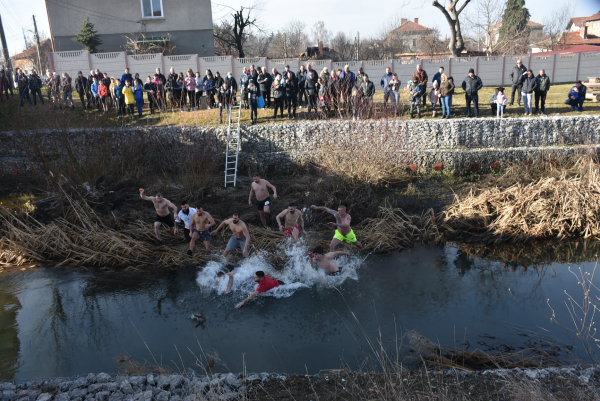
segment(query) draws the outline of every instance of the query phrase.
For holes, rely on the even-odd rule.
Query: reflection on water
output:
[[[194,367],[194,353],[216,351],[231,371],[241,371],[243,359],[248,371],[310,372],[339,367],[342,358],[351,366],[356,366],[366,347],[365,340],[353,321],[355,315],[370,336],[375,336],[379,328],[389,344],[394,339],[396,330],[416,330],[432,340],[448,346],[466,339],[475,345],[483,334],[493,334],[500,342],[516,344],[524,341],[522,336],[547,329],[554,339],[574,346],[580,357],[585,358],[579,344],[549,322],[550,312],[545,301],[550,298],[555,306],[563,303],[564,289],[576,293],[577,285],[564,263],[527,264],[513,258],[502,259],[492,249],[490,258],[476,257],[483,249],[461,246],[427,247],[388,256],[339,258],[343,276],[331,279],[308,264],[305,248],[285,248],[287,264],[283,270],[276,270],[258,255],[240,263],[232,294],[225,296],[226,280],[216,279],[216,273],[225,263],[213,262],[203,268],[141,274],[114,274],[103,272],[83,272],[67,269],[46,269],[0,276],[0,379],[26,379],[35,377],[70,376],[87,372],[116,372],[116,355],[126,353],[139,361],[154,360],[146,348],[146,342],[156,360],[172,367],[182,359],[185,367]],[[233,306],[256,287],[251,274],[259,269],[287,283],[269,296],[262,297],[238,310]],[[574,252],[571,257],[586,269],[593,269],[593,263],[582,262],[582,252]],[[201,325],[189,318],[194,313],[202,313],[207,320]]]

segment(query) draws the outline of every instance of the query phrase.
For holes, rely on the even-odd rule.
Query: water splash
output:
[[[352,256],[343,256],[336,258],[337,265],[341,267],[341,275],[333,277],[327,275],[320,269],[310,264],[308,254],[310,249],[302,240],[297,243],[286,241],[280,245],[278,252],[286,262],[283,269],[276,270],[266,259],[267,253],[256,254],[244,259],[235,266],[237,272],[234,276],[234,282],[231,292],[245,295],[254,291],[257,284],[253,281],[254,273],[258,270],[262,270],[270,277],[284,282],[285,284],[263,294],[263,296],[269,296],[277,298],[288,298],[298,290],[303,288],[318,287],[323,288],[340,286],[346,279],[358,280],[357,271],[366,257]],[[224,257],[219,261],[210,261],[197,275],[197,284],[207,293],[215,292],[220,295],[226,292],[229,275],[218,279],[217,273],[221,271],[228,271],[227,267],[228,263]]]

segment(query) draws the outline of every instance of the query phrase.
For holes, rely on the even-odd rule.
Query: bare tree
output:
[[[300,51],[305,49],[308,41],[308,37],[304,31],[307,25],[300,21],[292,21],[288,23],[286,28],[279,31],[274,35],[272,44],[271,45],[271,55],[274,57],[283,57],[285,58],[297,56]]]
[[[127,53],[132,55],[145,54],[151,54],[160,53],[164,55],[171,55],[176,46],[171,46],[171,38],[169,33],[162,37],[158,38],[148,38],[145,33],[132,33],[123,36],[126,40],[124,47]]]
[[[254,7],[246,8],[242,6],[239,10],[232,9],[234,13],[230,14],[231,20],[222,21],[220,25],[215,25],[213,35],[218,44],[226,51],[236,50],[240,58],[245,57],[244,46],[248,39],[249,35],[249,30],[253,27],[260,29],[254,16]]]
[[[324,45],[329,44],[331,36],[331,32],[325,28],[325,24],[323,21],[319,21],[313,26],[312,33],[314,43],[318,46],[320,41],[322,41]]]
[[[457,4],[462,0],[449,0],[447,9],[445,5],[446,3],[444,0],[444,5],[440,4],[438,0],[434,0],[432,5],[440,10],[445,17],[449,25],[451,33],[450,40],[448,47],[454,57],[460,57],[461,53],[464,49],[464,41],[462,35],[459,17],[471,0],[463,0],[462,5]]]
[[[498,54],[499,49],[502,47],[499,39],[498,26],[502,19],[505,3],[499,5],[497,0],[475,0],[472,7],[464,14],[465,26],[468,37],[474,42],[479,43],[478,50],[484,50],[488,56]]]
[[[555,9],[554,12],[544,19],[544,33],[549,36],[548,41],[548,45],[551,50],[555,50],[560,48],[562,35],[566,28],[573,14],[573,10],[572,3],[564,2],[560,7]]]
[[[336,51],[336,61],[343,61],[350,60],[354,59],[355,53],[355,47],[354,40],[344,33],[340,31],[332,38],[330,45],[331,48]]]
[[[246,53],[252,56],[259,56],[263,57],[270,54],[270,48],[275,36],[272,32],[270,33],[256,32],[258,33],[251,33],[245,45]]]
[[[428,31],[422,35],[419,39],[419,49],[424,53],[433,58],[436,54],[443,52],[445,47],[445,43],[440,39],[440,33],[438,28],[434,27],[432,30]]]

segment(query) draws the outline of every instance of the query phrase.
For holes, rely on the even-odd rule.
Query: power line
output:
[[[88,14],[95,17],[102,18],[110,19],[118,21],[127,22],[132,22],[137,23],[138,21],[129,20],[113,15],[90,9],[80,6],[69,3],[65,1],[59,0],[45,0],[48,2],[57,6],[65,8],[71,11],[77,12],[79,13]],[[73,8],[78,8],[78,10]]]

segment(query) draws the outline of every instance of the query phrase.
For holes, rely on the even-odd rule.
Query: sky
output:
[[[262,0],[257,16],[266,31],[275,31],[285,27],[290,20],[300,20],[306,24],[307,30],[319,21],[323,21],[327,30],[334,32],[341,31],[354,37],[358,31],[362,38],[378,35],[382,30],[385,22],[395,15],[410,19],[419,18],[419,23],[429,27],[438,27],[443,37],[449,34],[448,24],[440,11],[431,5],[432,0],[379,0],[375,2],[360,0],[303,0],[299,3],[295,2],[287,9],[280,0]],[[35,15],[39,31],[48,37],[49,27],[44,0],[0,0],[0,14],[4,27],[9,51],[11,55],[24,51],[23,28],[29,33],[33,30],[32,15]],[[526,0],[526,6],[530,11],[532,20],[541,22],[566,1],[573,4],[574,16],[588,16],[600,11],[600,0]],[[254,4],[256,0],[213,0],[213,21],[217,22],[231,13],[231,8],[248,7]],[[468,8],[477,0],[472,0]],[[445,0],[438,0],[443,4]]]

